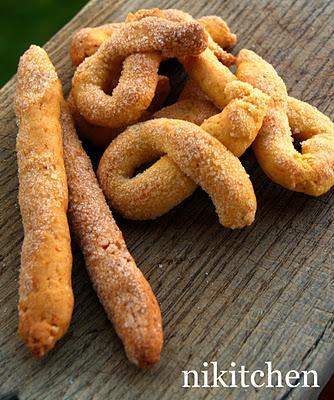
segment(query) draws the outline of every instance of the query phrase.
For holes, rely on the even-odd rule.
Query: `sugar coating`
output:
[[[70,54],[71,59],[72,63],[76,66],[80,64],[85,58],[90,56],[95,53],[102,43],[112,35],[116,31],[123,27],[123,23],[108,23],[110,24],[105,24],[98,27],[91,28],[89,27],[81,29],[74,33],[71,41]]]
[[[226,75],[224,82],[225,102],[229,102],[228,106],[221,112],[208,101],[208,97],[191,81],[187,84],[184,93],[180,96],[183,100],[158,112],[154,117],[157,118],[162,117],[183,119],[200,124],[229,148],[238,155],[242,154],[252,142],[260,128],[267,109],[268,97],[258,90],[237,80],[230,71],[226,72],[225,67],[221,66],[221,74]],[[110,197],[112,205],[128,217],[138,219],[154,218],[167,211],[190,195],[196,188],[195,182],[183,174],[169,156],[164,156],[157,162],[143,173],[131,179],[131,184],[123,181],[122,177],[117,184],[122,185],[122,190],[115,194],[111,193]],[[145,149],[149,159],[157,158],[162,154],[156,153],[151,148]],[[134,162],[139,164],[150,160],[140,157]],[[126,200],[133,206],[130,211],[130,206],[125,210]],[[129,178],[134,171],[130,169],[126,172]],[[215,171],[213,170],[208,173],[211,177],[215,177]],[[238,227],[238,223],[228,223],[233,227]],[[206,118],[201,118],[205,112],[209,113]],[[243,213],[237,212],[238,218]],[[136,145],[133,151],[138,151]],[[105,169],[109,168],[105,162]],[[144,151],[141,147],[139,151]],[[236,183],[240,184],[240,180]]]
[[[266,112],[269,100],[268,96],[250,85],[233,78],[225,83],[224,92],[228,104],[221,112],[210,102],[209,96],[202,92],[196,83],[191,78],[180,96],[181,100],[170,106],[164,108],[155,114],[152,118],[164,118],[185,120],[199,125],[228,148],[233,154],[240,156],[252,143],[262,125]],[[101,175],[104,179],[104,190],[108,192],[107,196],[111,201],[112,205],[127,217],[135,219],[141,219],[154,218],[166,212],[192,194],[196,187],[195,180],[189,179],[184,172],[167,153],[143,173],[129,180],[125,180],[123,175],[112,179],[112,183],[106,175],[110,167],[107,162],[103,163]],[[136,152],[137,159],[133,156],[130,160],[136,165],[149,161],[162,155],[150,146],[146,147],[140,146],[134,140],[130,141],[127,150],[129,154]],[[242,212],[236,212],[236,220],[231,222],[232,218],[227,222],[221,218],[224,225],[231,227],[241,227],[245,222],[235,222],[239,219],[243,220]],[[208,176],[213,179],[216,173],[215,169],[208,171]],[[127,178],[132,177],[133,169],[124,171]],[[113,159],[116,148],[111,152],[112,156],[108,160]],[[252,223],[251,213],[247,223]],[[161,127],[166,130],[167,121]],[[121,157],[126,157],[124,149]],[[185,152],[183,161],[187,161]],[[240,185],[240,180],[235,183]],[[115,169],[119,168],[117,163]],[[250,200],[248,206],[252,205]],[[121,186],[121,190],[116,189]]]
[[[130,360],[140,367],[150,367],[159,360],[163,341],[161,316],[158,304],[148,282],[136,265],[126,246],[124,239],[114,220],[103,194],[99,186],[88,157],[84,151],[76,134],[71,116],[68,107],[64,104],[62,110],[62,117],[61,121],[64,134],[64,152],[69,191],[69,218],[84,255],[87,269],[96,291],[107,314],[124,344],[126,352]]]
[[[260,131],[254,142],[253,148],[258,161],[265,172],[272,180],[291,190],[305,193],[314,196],[318,196],[328,191],[334,184],[334,125],[332,121],[312,106],[296,99],[289,97],[284,83],[273,67],[254,52],[244,49],[239,54],[237,61],[238,67],[237,74],[238,78],[252,85],[270,96],[271,102]],[[293,137],[301,141],[302,149],[301,153],[296,150],[293,145]]]
[[[78,129],[81,137],[89,141],[98,147],[106,148],[113,139],[120,133],[126,129],[127,125],[121,126],[117,128],[111,128],[103,126],[98,126],[91,123],[84,118],[80,113],[74,99],[73,95],[71,90],[68,100],[69,107],[76,126]],[[169,79],[166,76],[158,75],[158,82],[155,91],[154,97],[147,109],[139,118],[136,122],[148,119],[158,108],[159,110],[167,97],[170,91]],[[124,62],[124,64],[128,64],[134,56],[129,56]]]
[[[72,90],[75,102],[81,115],[91,123],[101,126],[107,126],[111,128],[117,128],[136,121],[147,108],[153,99],[158,80],[157,72],[162,56],[180,56],[188,54],[197,54],[204,50],[207,44],[207,36],[203,30],[197,22],[178,23],[154,17],[149,17],[139,21],[125,24],[123,28],[116,31],[108,40],[104,41],[95,54],[83,61],[76,71],[72,83]],[[104,92],[110,79],[120,67],[125,59],[119,83],[115,88],[111,96]]]
[[[41,51],[38,46],[32,45],[23,55],[20,59],[19,64],[17,78],[18,86],[17,84],[15,103],[16,113],[19,119],[21,113],[27,109],[30,105],[35,104],[42,99],[45,94],[46,90],[50,88],[51,84],[58,79],[55,69],[50,67],[50,62],[46,53]]]
[[[68,198],[66,177],[63,156],[62,134],[59,120],[62,97],[61,86],[54,68],[44,50],[36,46],[32,46],[21,58],[19,63],[15,101],[15,109],[19,127],[16,144],[19,176],[19,201],[24,231],[24,239],[22,248],[19,290],[19,333],[29,349],[35,356],[40,357],[50,350],[66,331],[70,322],[73,306],[73,295],[71,285],[71,274],[72,260],[69,231],[66,214]]]
[[[74,65],[78,65],[87,57],[95,53],[104,41],[108,39],[116,31],[123,28],[123,23],[111,23],[92,28],[84,28],[76,32],[72,38],[70,52],[71,60]],[[217,16],[206,16],[198,19],[199,23],[208,35],[208,46],[222,63],[226,65],[230,65],[235,62],[234,56],[222,49],[235,45],[236,39],[236,35],[231,33],[230,29],[224,20]],[[180,10],[172,9],[161,10],[156,8],[154,9],[148,9],[140,10],[133,14],[127,14],[126,22],[138,21],[144,18],[153,17],[165,18],[171,21],[181,23],[194,21],[192,16]]]
[[[173,105],[161,110],[155,115],[169,118],[186,120],[195,123],[222,143],[236,156],[240,157],[253,142],[262,125],[263,119],[266,113],[269,100],[269,97],[262,92],[248,84],[235,80],[226,84],[225,91],[225,97],[230,101],[227,105],[221,112],[209,101],[209,97],[202,91],[194,80],[190,78],[180,96],[180,100]],[[208,115],[202,119],[201,116],[208,111]]]
[[[221,112],[207,119],[201,124],[201,128],[223,143],[233,154],[239,157],[245,152],[253,142],[261,127],[268,108],[269,97],[262,92],[243,82],[237,81],[232,81],[226,85],[225,91],[225,95],[230,101]]]
[[[202,125],[203,121],[219,113],[219,110],[209,101],[205,99],[191,98],[180,100],[173,104],[169,106],[163,108],[155,113],[151,118],[168,118],[185,120],[193,123],[197,125]]]
[[[198,19],[197,21],[201,26],[207,35],[208,39],[208,47],[215,55],[220,62],[227,66],[229,66],[235,63],[235,57],[231,54],[225,51],[223,48],[235,44],[236,40],[236,36],[232,34],[227,24],[219,17],[211,17],[209,16]],[[133,14],[131,12],[127,17],[126,22],[137,21],[149,17],[154,17],[163,18],[171,21],[180,23],[185,22],[192,22],[196,21],[191,15],[180,10],[176,9],[169,9],[161,10],[157,8],[151,9],[142,9]],[[211,35],[212,32],[216,39],[215,41]]]
[[[75,123],[76,128],[79,130],[81,138],[89,141],[98,147],[105,147],[120,133],[127,127],[112,128],[99,126],[92,124],[85,119],[80,113],[76,105],[73,95],[71,90],[67,102],[73,119]]]
[[[143,78],[144,73],[137,77],[136,81],[125,73],[126,66],[124,66],[122,75],[123,79],[113,93],[113,100],[106,108],[106,113],[108,117],[112,115],[113,123],[117,128],[102,126],[97,126],[96,123],[101,123],[101,119],[95,120],[93,124],[85,118],[79,111],[72,96],[71,97],[71,108],[77,125],[85,138],[88,139],[98,146],[104,146],[110,143],[111,140],[130,123],[137,122],[146,117],[142,110],[145,106],[142,102],[138,102],[134,97],[131,106],[131,94],[135,93],[138,84]],[[70,51],[72,62],[76,65],[80,64],[86,57],[95,53],[104,41],[118,30],[124,28],[124,23],[112,23],[93,28],[85,28],[80,30],[73,36]],[[236,60],[234,56],[224,51],[222,47],[233,45],[237,39],[225,22],[219,17],[208,16],[200,19],[199,22],[204,30],[207,26],[215,36],[221,47],[208,35],[208,46],[222,63],[229,65]],[[163,18],[176,23],[195,22],[191,15],[179,10],[173,9],[162,10],[158,9],[149,9],[147,10],[140,10],[133,14],[128,14],[125,22],[129,23],[151,17]],[[122,124],[123,109],[116,106],[120,101],[124,102],[128,104],[128,110],[131,110],[132,117],[127,114],[128,120],[126,124]],[[128,68],[142,72],[141,59],[137,60],[134,54],[135,62]],[[95,89],[94,97],[100,99],[97,105],[99,108],[105,101],[106,97],[102,94],[97,94]],[[116,86],[119,78],[116,74],[111,74]],[[161,92],[159,85],[162,79],[159,79],[155,97]],[[156,99],[153,99],[149,110],[152,111],[152,105],[156,104]],[[145,88],[146,94],[150,86],[146,83]],[[150,72],[145,71],[146,78],[150,76]],[[97,111],[92,109],[93,119]],[[138,112],[133,108],[139,106],[140,110]],[[129,63],[126,58],[124,64]],[[128,81],[130,77],[131,87]],[[137,112],[133,115],[133,110]],[[101,125],[105,125],[105,120]],[[149,100],[147,97],[147,104]]]
[[[160,57],[157,53],[145,54],[138,53],[131,55],[125,59],[119,81],[117,85],[114,89],[111,96],[107,94],[97,85],[91,84],[84,91],[84,84],[77,93],[75,83],[72,90],[80,114],[91,123],[105,127],[114,128],[118,128],[137,121],[150,104],[154,96],[158,80],[158,69],[160,61]],[[82,102],[87,103],[90,107],[82,109]],[[78,96],[75,98],[76,92]]]
[[[139,219],[154,218],[166,212],[192,193],[198,184],[209,193],[214,203],[221,223],[225,226],[232,228],[238,228],[243,227],[253,222],[256,208],[256,201],[252,185],[246,172],[238,159],[220,143],[199,127],[189,122],[173,119],[160,118],[131,126],[117,137],[109,146],[101,158],[97,173],[102,190],[112,206],[128,218]],[[133,177],[134,169],[143,163],[156,159],[164,154],[168,155],[162,158],[141,174]]]
[[[221,17],[213,15],[205,16],[198,19],[198,20],[202,27],[204,27],[208,33],[209,33],[213,40],[215,42],[222,48],[226,48],[235,45],[237,39],[236,35],[232,33],[229,27],[225,21]]]

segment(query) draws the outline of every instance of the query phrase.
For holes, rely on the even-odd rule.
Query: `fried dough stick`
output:
[[[150,286],[141,272],[127,249],[121,232],[115,222],[98,183],[90,162],[77,136],[67,104],[63,104],[61,121],[64,134],[64,150],[69,189],[69,218],[84,255],[87,269],[99,298],[117,333],[123,342],[129,360],[138,366],[145,368],[150,367],[159,360],[163,342],[162,324],[159,306]]]
[[[67,182],[64,164],[62,134],[60,123],[60,106],[62,99],[61,85],[53,66],[44,50],[36,46],[31,46],[21,58],[18,69],[15,108],[19,129],[16,144],[19,174],[19,201],[24,231],[24,239],[22,248],[19,293],[19,332],[28,349],[36,356],[40,357],[47,353],[64,334],[70,323],[73,307],[73,294],[71,284],[72,257],[68,224],[66,214],[68,202]]]

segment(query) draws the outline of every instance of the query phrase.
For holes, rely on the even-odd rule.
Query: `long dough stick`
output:
[[[70,322],[73,308],[73,295],[71,285],[71,274],[72,260],[69,231],[66,214],[68,199],[66,176],[64,167],[62,134],[60,123],[60,106],[62,99],[61,85],[53,66],[44,50],[36,46],[32,46],[21,58],[18,70],[15,105],[19,128],[17,139],[17,152],[19,172],[19,200],[24,230],[24,240],[22,248],[19,295],[19,332],[30,351],[36,356],[42,356],[53,347],[65,332]]]
[[[62,124],[64,136],[64,144],[65,162],[68,179],[69,191],[69,217],[76,236],[82,249],[89,274],[100,300],[103,305],[108,316],[113,323],[117,333],[122,340],[128,357],[135,364],[144,368],[152,366],[159,360],[163,341],[161,316],[158,304],[149,284],[139,269],[128,251],[121,232],[118,228],[107,205],[92,168],[90,160],[84,151],[76,134],[68,106],[64,104],[62,114]]]

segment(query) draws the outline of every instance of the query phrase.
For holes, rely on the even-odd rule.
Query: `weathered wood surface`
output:
[[[197,399],[201,398],[248,399],[300,399],[317,398],[318,391],[299,387],[295,389],[182,389],[182,369],[201,369],[203,361],[217,361],[222,368],[228,368],[232,360],[250,370],[262,368],[265,361],[270,361],[283,372],[292,369],[316,369],[320,378],[320,385],[324,386],[334,369],[333,319],[334,305],[333,190],[318,199],[290,192],[270,182],[261,171],[250,151],[243,159],[253,181],[258,199],[258,211],[256,221],[250,228],[233,232],[221,227],[208,196],[200,191],[164,217],[152,222],[131,222],[118,218],[130,249],[150,282],[160,302],[164,321],[165,344],[161,362],[151,371],[140,371],[130,365],[126,359],[121,345],[105,315],[90,285],[81,256],[75,249],[73,283],[76,295],[76,305],[70,330],[54,351],[42,361],[36,361],[27,353],[17,335],[17,283],[22,230],[17,202],[17,168],[14,148],[16,129],[12,106],[15,81],[11,80],[1,91],[0,132],[1,259],[0,270],[0,394],[14,393],[21,399]],[[238,35],[238,49],[245,47],[255,50],[275,66],[287,84],[291,95],[310,102],[328,115],[334,118],[333,91],[334,50],[333,33],[334,4],[331,0],[303,1],[238,1],[204,0],[188,2],[183,0],[159,1],[103,1],[93,0],[46,45],[67,90],[73,70],[69,62],[68,51],[70,34],[80,27],[121,19],[130,11],[145,7],[179,7],[196,15],[217,14],[223,16]]]

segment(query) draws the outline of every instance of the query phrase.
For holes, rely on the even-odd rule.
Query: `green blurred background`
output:
[[[27,48],[32,43],[42,45],[65,24],[84,6],[87,0],[25,0],[21,1],[5,0],[0,0],[0,31],[1,29],[0,42],[1,65],[0,74],[0,88],[16,71],[19,57]]]

